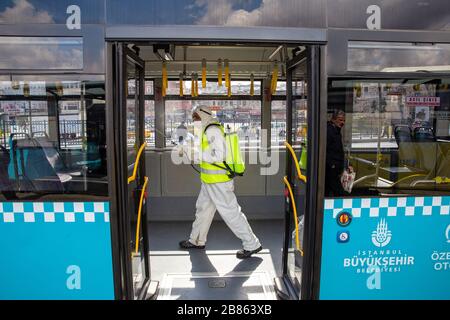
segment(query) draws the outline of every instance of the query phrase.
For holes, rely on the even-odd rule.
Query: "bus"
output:
[[[0,3],[0,294],[0,299],[222,300],[450,299],[450,25],[450,6],[446,0],[412,1],[353,0],[217,1],[18,0]],[[199,134],[192,120],[192,110],[199,105],[208,105],[227,132],[237,132],[246,166],[244,177],[235,177],[235,194],[264,249],[248,259],[238,260],[234,253],[242,246],[217,214],[212,224],[205,250],[181,250],[177,244],[189,235],[200,185],[198,173],[190,162],[174,163],[172,156],[181,140],[197,142]],[[353,167],[354,177],[344,193],[329,192],[328,132],[337,109],[346,120],[339,132],[346,165]],[[178,138],[177,127],[187,128],[187,137]]]

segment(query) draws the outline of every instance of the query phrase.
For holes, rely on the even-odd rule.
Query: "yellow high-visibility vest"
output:
[[[219,122],[214,122],[205,128],[202,135],[201,146],[202,152],[206,152],[210,148],[205,131],[211,125],[218,125],[225,138],[226,146],[226,161],[212,164],[212,163],[201,161],[200,166],[200,178],[205,183],[217,183],[230,181],[236,175],[242,176],[245,170],[245,164],[242,157],[239,146],[239,140],[236,133],[225,134],[223,126]]]

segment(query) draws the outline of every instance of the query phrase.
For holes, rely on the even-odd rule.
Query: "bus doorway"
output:
[[[320,55],[320,46],[309,46],[286,62],[286,86],[287,90],[286,103],[287,122],[286,153],[286,174],[284,178],[285,192],[285,226],[281,277],[275,279],[276,290],[281,299],[311,299],[311,289],[312,283],[310,282],[311,262],[313,258],[313,245],[309,239],[314,233],[316,205],[318,197],[315,189],[318,181],[318,147],[319,101],[320,71],[319,67]]]
[[[304,270],[305,243],[303,237],[309,201],[307,187],[310,180],[299,180],[296,167],[300,166],[304,177],[311,173],[307,163],[307,146],[312,139],[314,125],[310,125],[313,100],[308,93],[311,89],[309,78],[314,71],[309,65],[311,50],[309,45],[269,43],[175,43],[150,41],[124,44],[117,42],[115,95],[114,125],[120,124],[114,142],[117,172],[117,207],[123,266],[122,275],[129,284],[125,290],[129,299],[150,297],[145,284],[159,283],[156,299],[213,299],[250,300],[299,299],[303,284],[298,269]],[[238,201],[252,228],[262,244],[263,250],[248,259],[238,260],[235,253],[243,246],[217,213],[212,223],[205,250],[184,250],[177,245],[189,235],[196,210],[196,201],[200,190],[199,165],[190,161],[173,161],[174,151],[178,145],[198,140],[199,134],[192,118],[192,111],[199,105],[207,105],[227,133],[237,133],[246,165],[245,175],[233,180]],[[140,192],[145,192],[149,196],[141,203]],[[137,179],[127,184],[134,171]],[[292,199],[288,193],[288,183],[293,192]],[[133,286],[133,278],[142,280]],[[297,203],[295,210],[291,205],[293,199]],[[135,229],[140,233],[137,243]]]
[[[121,268],[122,296],[126,299],[151,299],[156,290],[158,283],[151,283],[148,250],[147,215],[145,205],[146,193],[148,182],[145,167],[144,114],[144,76],[145,62],[138,56],[138,52],[134,51],[122,43],[115,43],[113,46],[115,62],[114,76],[114,108],[113,112],[114,144],[116,152],[115,163],[117,180],[116,191],[119,195],[117,199],[119,247]]]

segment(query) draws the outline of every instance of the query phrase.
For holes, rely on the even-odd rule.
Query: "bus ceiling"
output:
[[[252,73],[255,78],[266,78],[273,73],[274,68],[278,68],[280,72],[280,78],[285,77],[285,65],[288,60],[305,50],[305,46],[272,44],[248,45],[240,43],[232,44],[204,43],[188,43],[176,44],[166,43],[140,44],[130,43],[129,48],[136,52],[146,62],[146,77],[160,78],[164,67],[168,77],[177,79],[182,75],[189,78],[194,73],[201,75],[204,71],[207,77],[217,77],[220,72],[224,72],[227,67],[233,79],[248,79]]]

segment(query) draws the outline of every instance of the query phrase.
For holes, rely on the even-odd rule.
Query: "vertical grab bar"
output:
[[[139,234],[141,218],[142,207],[144,198],[145,192],[147,185],[148,181],[148,177],[146,175],[144,178],[144,183],[141,191],[139,205],[137,222],[136,229],[135,249],[135,250],[134,254],[137,255],[138,254],[139,246]]]
[[[133,170],[133,174],[128,179],[128,184],[129,184],[136,179],[137,170],[141,156],[142,153],[146,146],[146,142],[144,142],[141,146],[139,150],[137,156],[136,154],[136,159]]]
[[[295,201],[291,186],[286,176],[283,179],[286,186],[287,186],[289,193],[293,210],[294,214],[295,227],[296,237],[296,246],[298,251],[300,251],[300,252],[303,257],[303,250],[301,249],[299,237],[299,230],[297,213]],[[285,141],[284,143],[290,152],[294,160],[295,166],[296,164],[297,175],[298,179],[304,181],[302,182],[306,183],[306,176],[301,173],[301,171],[297,157],[292,147],[289,143]]]
[[[293,194],[292,189],[288,181],[286,175],[283,179],[288,189],[290,196],[293,209],[294,213],[295,228],[296,234],[296,245],[298,252],[299,250],[302,256],[303,256],[303,251],[300,246],[299,234],[299,230],[298,223],[296,207],[295,200]]]

